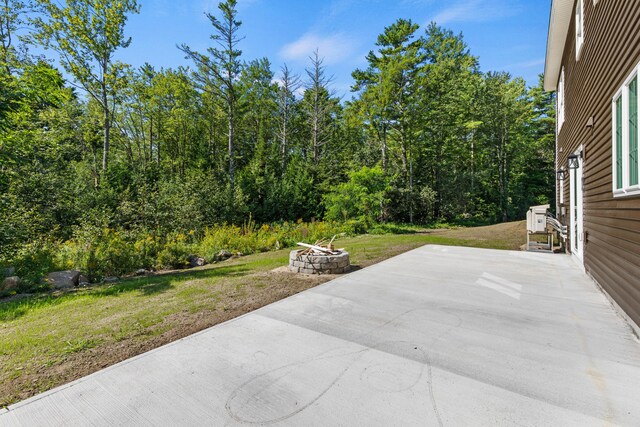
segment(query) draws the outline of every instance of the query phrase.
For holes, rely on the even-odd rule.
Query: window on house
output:
[[[580,54],[581,49],[584,41],[584,17],[583,0],[578,0],[576,7],[575,20],[576,44],[576,59],[578,59]]]
[[[639,177],[640,165],[639,147],[640,133],[639,125],[640,117],[638,105],[638,97],[639,93],[638,82],[640,70],[639,65],[613,98],[613,105],[612,109],[613,117],[613,190],[616,197],[640,194],[640,181]]]
[[[565,89],[564,78],[564,67],[561,70],[560,78],[558,83],[557,94],[557,100],[556,98],[557,103],[556,107],[557,113],[557,130],[559,134],[561,128],[564,121],[565,111],[565,93],[564,87]]]

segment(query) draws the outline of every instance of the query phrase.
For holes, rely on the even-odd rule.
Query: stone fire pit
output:
[[[340,274],[348,272],[350,268],[349,253],[345,251],[333,254],[317,253],[305,254],[303,250],[293,250],[290,254],[290,259],[289,266],[290,270],[297,273],[310,274]]]

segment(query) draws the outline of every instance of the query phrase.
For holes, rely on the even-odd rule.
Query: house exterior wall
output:
[[[584,0],[584,40],[578,61],[576,60],[575,13],[568,33],[563,56],[565,87],[565,119],[557,138],[557,167],[568,169],[567,157],[583,146],[583,153],[584,264],[585,269],[628,315],[636,324],[640,326],[640,196],[613,198],[612,152],[612,103],[613,97],[640,61],[640,0],[599,0],[595,6],[593,0]],[[564,182],[564,206],[564,214],[559,217],[565,225],[570,226],[570,187],[568,177]],[[594,128],[587,128],[590,116],[594,121]],[[569,250],[572,244],[566,242]]]

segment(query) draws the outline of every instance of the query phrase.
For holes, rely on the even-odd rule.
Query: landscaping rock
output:
[[[203,258],[196,255],[189,255],[188,260],[190,267],[197,267],[202,266],[206,264],[206,260]]]
[[[81,274],[78,279],[78,286],[81,287],[86,287],[90,285],[90,281],[86,276]]]
[[[215,260],[218,261],[223,261],[227,259],[232,257],[233,255],[232,253],[226,250],[222,250],[215,256]]]
[[[52,272],[47,275],[45,281],[50,284],[53,289],[64,289],[71,288],[77,286],[79,282],[80,272],[75,270],[64,271]]]
[[[4,279],[0,285],[0,292],[4,291],[8,291],[15,290],[17,289],[20,283],[20,278],[17,276],[9,276]]]
[[[111,276],[103,278],[103,282],[106,283],[115,283],[119,281],[120,280],[119,277],[114,276]]]
[[[137,271],[136,269],[135,275],[138,276],[142,276],[146,274],[146,270],[144,269],[138,269]]]

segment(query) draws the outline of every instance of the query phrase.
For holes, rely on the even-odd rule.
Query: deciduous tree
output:
[[[87,92],[101,106],[103,117],[103,144],[102,169],[106,170],[108,166],[110,143],[110,133],[118,96],[125,83],[124,78],[126,65],[114,59],[116,51],[129,46],[132,40],[124,35],[124,28],[129,15],[140,11],[136,0],[67,0],[62,4],[54,0],[35,0],[41,12],[33,20],[37,30],[32,39],[46,47],[54,50],[59,54],[62,67],[75,78],[75,84]]]

